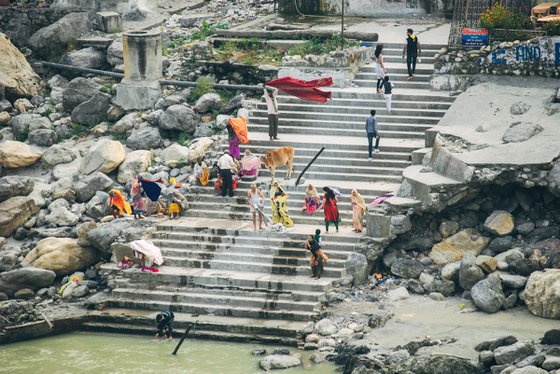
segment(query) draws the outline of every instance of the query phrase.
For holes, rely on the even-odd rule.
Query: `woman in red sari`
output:
[[[337,207],[338,199],[333,190],[328,187],[323,187],[324,194],[323,201],[323,205],[322,209],[324,210],[325,218],[325,222],[326,232],[328,232],[330,223],[334,223],[337,232],[339,231],[338,224],[340,220],[339,212]]]

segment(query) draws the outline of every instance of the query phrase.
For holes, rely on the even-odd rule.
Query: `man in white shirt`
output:
[[[204,187],[207,184],[208,180],[208,172],[206,163],[204,161],[203,162],[201,157],[199,157],[194,165],[193,170],[194,181],[198,180]]]
[[[231,169],[233,168],[234,164],[233,158],[229,155],[229,151],[225,150],[223,155],[219,158],[218,163],[218,167],[220,171],[220,175],[223,183],[222,188],[222,197],[225,197],[227,192],[229,195],[229,197],[233,197],[233,182]]]
[[[269,133],[270,141],[274,140],[278,140],[277,136],[278,126],[278,107],[277,98],[278,89],[269,87],[264,87],[264,98],[267,105],[268,118],[269,128]]]

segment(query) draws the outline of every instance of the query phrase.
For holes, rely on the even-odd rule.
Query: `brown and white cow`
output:
[[[291,146],[285,146],[277,149],[268,151],[262,156],[261,155],[261,160],[267,168],[269,168],[271,172],[272,180],[276,179],[275,178],[275,167],[286,166],[287,168],[287,174],[285,179],[290,179],[293,169],[293,162],[294,148]]]

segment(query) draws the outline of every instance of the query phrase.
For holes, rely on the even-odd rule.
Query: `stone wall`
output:
[[[560,78],[560,37],[542,37],[523,42],[517,41],[496,43],[479,49],[465,48],[442,49],[435,57],[435,73],[431,83],[433,88],[437,90],[456,89],[463,89],[468,80],[467,75],[480,74],[524,76],[539,76]]]
[[[351,48],[340,51],[333,51],[326,55],[287,56],[282,60],[282,65],[278,73],[278,77],[291,76],[299,79],[308,80],[317,79],[323,77],[332,77],[334,87],[349,87],[358,71],[360,66],[371,60],[373,53],[373,48],[361,47],[357,48]]]
[[[26,45],[27,40],[38,30],[55,22],[71,11],[64,9],[34,8],[12,7],[4,7],[0,9],[0,31],[6,34],[11,40],[13,44],[20,48]]]

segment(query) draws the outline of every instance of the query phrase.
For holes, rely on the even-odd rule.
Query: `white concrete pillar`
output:
[[[130,31],[123,34],[124,78],[117,87],[116,103],[125,109],[147,109],[152,107],[158,99],[161,93],[159,81],[162,77],[162,55],[161,36],[160,32],[152,31]]]

